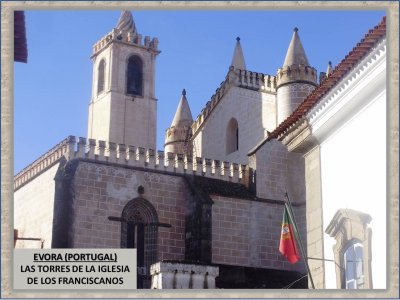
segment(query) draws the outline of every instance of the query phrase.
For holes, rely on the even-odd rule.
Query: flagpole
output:
[[[285,203],[285,206],[287,206],[289,211],[289,216],[292,220],[293,225],[294,225],[297,237],[299,242],[300,248],[301,253],[309,275],[311,284],[313,289],[315,289],[314,283],[308,263],[306,254],[303,247],[303,243],[302,242],[300,233],[298,229],[296,220],[293,212],[292,205],[287,192],[286,191],[285,196],[287,200],[287,203]]]

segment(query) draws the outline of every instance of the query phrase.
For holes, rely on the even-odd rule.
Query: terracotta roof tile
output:
[[[348,74],[348,73],[362,58],[366,56],[372,47],[386,35],[386,17],[383,17],[382,21],[376,26],[368,32],[365,36],[336,67],[322,83],[305,99],[289,117],[279,124],[277,128],[269,134],[267,138],[257,145],[254,149],[250,151],[248,155],[254,154],[263,144],[269,140],[278,138],[282,134],[290,127],[294,125],[297,121],[307,114],[318,102],[326,94],[344,77]]]

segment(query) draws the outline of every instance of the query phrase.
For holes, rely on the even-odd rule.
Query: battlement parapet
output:
[[[195,120],[192,125],[192,134],[195,135],[195,134],[217,105],[231,86],[235,86],[256,91],[267,92],[272,93],[276,93],[276,77],[274,76],[264,74],[245,70],[238,69],[231,66],[224,80],[216,90],[215,94],[212,95],[210,99]]]
[[[134,45],[158,52],[158,46],[159,42],[157,38],[152,39],[148,36],[145,36],[144,41],[141,34],[134,34],[131,32],[119,32],[115,27],[112,31],[107,34],[96,43],[94,45],[92,49],[93,50],[92,57],[97,53],[113,42],[117,42],[129,44],[134,44]]]
[[[245,70],[235,69],[236,85],[240,87],[258,91],[268,92],[275,93],[276,91],[276,77],[271,75]]]
[[[312,84],[317,87],[317,70],[313,67],[302,65],[294,65],[290,66],[284,66],[283,68],[279,68],[277,73],[276,80],[276,89],[283,85],[290,83],[299,82],[303,82]]]
[[[58,161],[63,157],[69,161],[75,159],[86,159],[95,161],[111,163],[123,166],[128,166],[171,173],[203,176],[247,185],[250,171],[248,165],[243,165],[216,160],[192,156],[161,151],[103,141],[83,138],[81,137],[77,140],[74,136],[70,136],[20,172],[14,178],[14,191]]]
[[[69,150],[68,148],[72,140],[75,142],[75,137],[70,136],[59,143],[37,159],[22,170],[14,176],[14,190],[18,188],[24,184],[56,163],[63,157],[67,154]]]
[[[176,127],[174,126],[166,129],[165,138],[165,144],[179,141],[186,141],[187,135],[188,137],[188,132],[190,132],[191,126],[180,126]]]

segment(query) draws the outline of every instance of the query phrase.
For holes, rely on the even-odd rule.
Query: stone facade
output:
[[[302,154],[289,152],[279,139],[260,144],[309,94],[316,85],[316,70],[309,66],[296,31],[288,51],[290,65],[284,65],[275,76],[246,70],[243,53],[238,38],[231,65],[224,80],[194,122],[184,91],[173,122],[166,132],[165,152],[156,150],[156,131],[155,60],[159,52],[157,39],[143,38],[137,31],[130,12],[123,12],[116,28],[93,46],[93,92],[89,106],[88,139],[69,137],[52,150],[45,165],[54,164],[51,169],[42,168],[43,163],[34,164],[16,176],[16,209],[18,213],[16,228],[25,234],[31,223],[22,223],[28,212],[38,202],[48,205],[44,213],[46,232],[31,232],[45,237],[53,248],[109,248],[132,247],[138,248],[140,287],[175,288],[223,287],[282,288],[297,280],[300,287],[305,287],[301,280],[306,272],[303,261],[293,265],[287,262],[278,250],[286,191],[292,200],[300,232],[306,245],[306,213],[309,209],[305,202],[307,172]],[[46,197],[28,199],[39,180],[45,180]],[[297,62],[297,55],[301,56],[302,62]],[[150,270],[154,280],[150,284]]]
[[[292,83],[294,84],[289,84],[282,86],[277,89],[277,102],[278,100],[277,109],[277,124],[279,124],[285,120],[311,92],[315,89],[315,85],[310,84],[298,83]]]
[[[218,104],[208,116],[201,129],[197,129],[193,136],[193,155],[201,157],[203,156],[225,161],[234,161],[238,163],[247,164],[248,159],[247,154],[258,142],[266,136],[267,130],[270,131],[276,126],[275,97],[275,92],[260,92],[241,87],[231,86],[225,93]],[[227,136],[228,124],[234,118],[238,124],[238,150],[231,153],[227,153]]]
[[[212,209],[213,220],[212,227],[213,232],[212,263],[219,264],[237,265],[251,267],[259,267],[272,269],[304,271],[304,264],[301,262],[295,265],[290,264],[281,254],[275,250],[279,248],[280,232],[280,227],[282,223],[283,203],[278,201],[258,201],[217,196],[212,196],[214,203]],[[304,205],[295,208],[298,217],[304,225]]]
[[[141,196],[150,202],[157,211],[159,222],[173,225],[169,229],[159,228],[158,258],[162,260],[166,259],[175,260],[184,260],[184,255],[185,213],[184,215],[185,198],[188,191],[181,177],[147,172],[82,162],[78,166],[73,180],[74,198],[74,223],[71,229],[73,233],[73,248],[117,248],[121,247],[120,223],[107,220],[107,216],[120,216],[126,204],[131,200],[139,197],[138,187],[143,185],[145,193]]]
[[[134,145],[146,148],[156,149],[156,124],[157,104],[155,94],[155,59],[160,52],[157,48],[158,42],[157,38],[151,39],[147,36],[142,41],[142,36],[136,32],[133,24],[133,28],[125,28],[121,31],[116,29],[109,33],[93,46],[93,73],[92,98],[89,104],[88,133],[88,138],[96,139],[129,145]],[[133,93],[127,91],[127,78],[129,61],[130,57],[136,57],[140,63],[139,77],[140,91]],[[99,72],[99,67],[102,62],[106,63],[102,81]],[[99,91],[99,83],[104,81],[104,89]]]

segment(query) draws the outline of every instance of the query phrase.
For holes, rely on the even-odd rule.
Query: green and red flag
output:
[[[296,244],[295,236],[294,231],[294,227],[291,219],[286,205],[285,205],[282,224],[282,228],[279,249],[280,253],[287,258],[290,263],[295,264],[300,258],[300,256]]]

